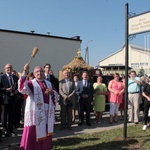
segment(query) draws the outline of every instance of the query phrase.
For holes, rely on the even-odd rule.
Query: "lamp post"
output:
[[[92,40],[88,41],[87,43],[85,55],[85,61],[88,65],[89,63],[89,50],[88,43],[94,41]]]

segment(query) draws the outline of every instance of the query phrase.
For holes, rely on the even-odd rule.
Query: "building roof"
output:
[[[102,59],[97,63],[101,63],[99,62],[103,61],[108,58],[114,55],[123,50],[123,48],[119,50],[112,54],[108,56],[103,59]]]
[[[134,49],[145,52],[148,53],[146,52],[150,53],[150,48],[146,48],[142,46],[134,44],[129,43],[129,46]],[[122,48],[119,50],[106,57],[105,58],[100,60],[98,63],[100,63],[100,62],[105,60],[114,55],[123,50],[125,46],[125,43]]]
[[[131,44],[128,44],[132,47],[130,48],[135,48],[137,50],[143,51],[150,52],[150,48],[148,48],[138,45],[129,43]]]
[[[55,38],[64,39],[77,41],[81,41],[82,43],[82,40],[80,40],[80,36],[76,36],[69,38],[65,37],[55,36],[48,34],[43,34],[35,33],[34,31],[28,32],[16,31],[10,30],[0,29],[0,32],[4,32],[13,33],[21,34],[30,35],[34,36],[32,35],[37,36],[48,37]]]

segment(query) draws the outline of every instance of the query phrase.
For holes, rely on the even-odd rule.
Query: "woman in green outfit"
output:
[[[101,123],[102,115],[105,110],[105,102],[106,96],[108,93],[106,85],[103,83],[102,82],[102,76],[98,76],[97,79],[97,83],[96,81],[93,85],[95,93],[94,92],[93,99],[93,108],[95,113],[96,119],[96,123]]]

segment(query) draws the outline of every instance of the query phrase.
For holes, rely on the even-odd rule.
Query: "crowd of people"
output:
[[[16,134],[13,129],[20,126],[22,121],[24,127],[20,146],[20,150],[27,150],[25,149],[34,150],[52,150],[52,135],[54,130],[54,126],[56,118],[55,113],[56,104],[60,104],[60,115],[61,119],[60,124],[60,130],[69,129],[67,130],[72,130],[72,125],[78,117],[78,126],[81,126],[85,124],[90,127],[92,124],[90,115],[91,114],[91,105],[95,115],[95,119],[94,123],[100,124],[103,120],[103,113],[105,110],[106,100],[108,97],[109,105],[109,114],[110,112],[109,124],[118,122],[118,115],[120,110],[120,119],[123,119],[124,115],[123,115],[125,95],[125,90],[127,85],[128,93],[128,123],[132,123],[139,124],[139,116],[140,106],[142,106],[143,116],[143,130],[147,130],[148,116],[150,104],[150,77],[137,77],[135,71],[131,71],[128,77],[128,84],[125,83],[125,79],[124,77],[120,79],[120,75],[117,73],[113,74],[113,79],[109,81],[108,86],[103,81],[103,75],[97,75],[96,81],[92,81],[87,71],[83,71],[81,77],[77,71],[72,78],[68,70],[63,70],[63,78],[59,81],[53,74],[50,64],[45,64],[44,67],[36,66],[33,71],[30,71],[30,67],[27,63],[23,68],[23,72],[18,76],[17,72],[13,68],[11,64],[6,64],[4,68],[5,73],[0,74],[0,120],[2,124],[2,129],[0,132],[0,140],[2,140],[2,133],[5,137],[16,136]]]

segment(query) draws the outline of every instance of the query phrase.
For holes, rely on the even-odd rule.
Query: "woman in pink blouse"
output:
[[[111,124],[114,122],[112,121],[117,122],[117,117],[120,103],[122,103],[123,94],[124,90],[124,84],[120,81],[119,80],[119,74],[117,73],[114,74],[114,79],[110,81],[108,85],[108,89],[110,93],[109,97],[110,107],[110,119],[109,123]]]

